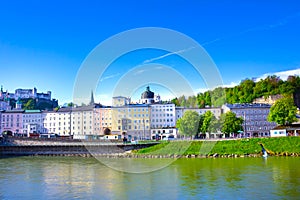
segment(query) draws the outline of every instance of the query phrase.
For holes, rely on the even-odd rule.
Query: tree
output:
[[[211,97],[210,93],[212,92],[209,91],[207,91],[203,93],[198,93],[196,98],[196,102],[199,108],[204,108],[205,106],[209,106],[209,108],[212,104],[211,103]]]
[[[35,108],[35,103],[34,99],[29,99],[24,105],[24,107],[23,105],[24,110],[34,110]]]
[[[221,131],[221,124],[220,120],[218,120],[213,114],[212,116],[209,127],[208,128],[208,132],[210,133],[214,132]]]
[[[198,134],[198,130],[200,117],[198,113],[195,111],[186,111],[182,117],[176,122],[176,126],[179,130],[180,134],[187,135],[191,136],[194,135]]]
[[[69,102],[67,105],[67,107],[74,107],[74,103],[73,102]]]
[[[227,135],[227,136],[231,133],[236,133],[241,130],[243,130],[242,124],[244,120],[240,117],[236,117],[236,114],[232,112],[228,112],[224,114],[222,114],[221,118],[222,120],[221,131]]]
[[[212,91],[210,92],[211,100],[211,105],[216,106],[214,107],[219,107],[223,105],[225,102],[226,104],[226,96],[225,89],[221,87],[218,87],[216,88]]]
[[[254,93],[253,89],[255,86],[255,82],[253,80],[247,79],[245,80],[243,80],[238,87],[239,89],[238,98],[239,96],[239,103],[252,103],[252,102],[254,98],[253,91]]]
[[[288,125],[292,123],[297,121],[296,115],[297,109],[292,98],[290,97],[284,97],[284,98],[277,100],[273,106],[271,107],[270,112],[268,116],[268,121],[273,122],[275,122],[280,125]]]
[[[213,117],[213,113],[211,111],[207,111],[206,113],[205,111],[203,123],[201,127],[201,132],[204,133],[208,132],[208,131],[212,117]]]
[[[175,106],[180,106],[179,101],[178,103],[178,98],[177,97],[173,99],[172,98],[171,103],[175,104]]]

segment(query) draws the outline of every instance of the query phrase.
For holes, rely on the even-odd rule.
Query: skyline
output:
[[[156,1],[144,3],[130,2],[117,2],[77,1],[70,4],[66,2],[52,1],[40,3],[36,1],[16,1],[12,2],[1,2],[0,11],[0,65],[1,75],[0,84],[9,91],[13,91],[18,88],[31,88],[36,87],[40,91],[47,91],[51,89],[53,97],[59,100],[59,104],[71,102],[74,82],[82,63],[97,45],[114,35],[127,30],[144,27],[159,27],[171,29],[182,33],[190,37],[200,44],[210,56],[216,65],[225,86],[233,86],[246,78],[259,78],[264,77],[268,74],[275,74],[285,79],[287,75],[300,75],[300,57],[298,48],[300,44],[298,37],[300,33],[300,4],[296,1],[257,1],[245,2],[231,1],[227,2],[197,1],[191,1],[187,3],[182,1],[173,1],[172,3]],[[110,98],[109,93],[112,89],[113,83],[117,83],[128,72],[144,64],[160,64],[174,68],[183,76],[188,78],[192,88],[196,93],[207,89],[201,78],[191,70],[190,64],[178,56],[185,51],[191,51],[192,47],[171,52],[147,49],[129,53],[117,59],[100,78],[97,88],[94,93],[96,102],[104,103]],[[164,100],[163,93],[154,89],[167,89],[160,86],[156,87],[149,83],[154,92],[158,92]],[[144,90],[146,83],[131,93],[135,96]]]

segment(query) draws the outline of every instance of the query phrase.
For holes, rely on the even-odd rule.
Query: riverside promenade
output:
[[[37,155],[46,156],[77,156],[88,157],[92,155],[102,156],[117,155],[126,153],[128,151],[140,149],[149,147],[158,144],[157,142],[153,142],[137,144],[125,143],[118,141],[94,140],[96,141],[72,140],[40,139],[24,138],[18,138],[10,137],[0,143],[0,156],[33,156]]]

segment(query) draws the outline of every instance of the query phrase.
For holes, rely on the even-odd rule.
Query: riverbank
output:
[[[260,156],[261,152],[261,148],[260,143],[262,143],[266,149],[270,152],[269,155],[276,156],[300,156],[300,137],[282,137],[278,138],[252,138],[246,139],[228,140],[208,141],[210,140],[200,141],[167,141],[151,147],[143,149],[132,151],[138,157],[155,157],[153,158],[160,157],[188,157],[186,158],[203,157],[253,157]]]
[[[260,142],[270,152],[269,155],[274,156],[300,156],[300,137],[281,137],[279,138],[256,138],[229,140],[219,140],[215,141],[211,140],[170,141],[165,141],[140,144],[128,144],[104,142],[89,142],[69,141],[65,142],[59,141],[38,141],[14,139],[9,145],[4,145],[0,146],[0,156],[62,156],[95,157],[118,158],[198,158],[221,157],[256,157],[261,156],[261,149]]]
[[[124,155],[131,151],[149,147],[158,144],[158,142],[146,142],[137,144],[125,143],[117,141],[89,141],[67,140],[38,139],[22,138],[15,138],[11,137],[6,139],[5,141],[0,144],[0,157],[11,156],[77,156],[81,157],[104,156],[119,156]]]

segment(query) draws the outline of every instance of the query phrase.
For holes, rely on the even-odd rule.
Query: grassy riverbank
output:
[[[264,144],[265,148],[270,151],[274,152],[274,155],[300,155],[300,137],[281,137],[279,138],[254,138],[246,139],[230,140],[208,141],[166,141],[154,146],[147,148],[135,151],[134,153],[141,155],[206,155],[210,156],[215,155],[236,155],[240,156],[242,155],[259,154],[261,151],[260,143]]]

